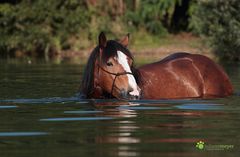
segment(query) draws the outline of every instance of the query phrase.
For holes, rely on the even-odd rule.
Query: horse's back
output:
[[[222,67],[207,57],[202,55],[196,54],[191,54],[193,55],[189,55],[188,57],[193,60],[194,65],[199,69],[199,73],[200,72],[204,82],[204,89],[203,93],[205,97],[212,97],[210,96],[217,97],[222,97],[230,95],[233,93],[233,88],[230,81],[228,76],[224,71]]]
[[[147,82],[151,82],[152,85],[147,84],[143,86],[146,97],[144,98],[175,98],[198,97],[213,97],[211,96],[221,97],[229,95],[232,93],[233,89],[228,77],[221,67],[215,63],[210,59],[202,55],[185,53],[175,53],[161,60],[161,61],[145,65],[139,68],[140,73],[142,74],[143,80],[147,80]]]
[[[140,85],[143,91],[143,97],[146,99],[156,99],[165,98],[169,99],[174,98],[183,98],[202,97],[202,87],[201,82],[198,71],[192,68],[192,62],[187,58],[185,58],[191,54],[185,53],[175,53],[157,62],[145,65],[139,68],[141,75],[141,83]]]

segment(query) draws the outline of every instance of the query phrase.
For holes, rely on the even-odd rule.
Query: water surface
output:
[[[200,99],[190,100],[151,100],[153,101],[142,100],[127,102],[122,102],[115,100],[81,100],[76,94],[79,88],[80,81],[83,67],[79,64],[68,64],[34,63],[30,64],[1,61],[0,64],[0,129],[0,156],[44,157],[68,157],[83,156],[87,157],[108,156],[226,156],[237,156],[240,152],[240,91],[240,65],[229,65],[225,66],[226,71],[229,73],[236,92],[233,96],[227,98],[221,99],[204,100]],[[233,149],[223,150],[209,150],[205,149],[201,150],[196,147],[196,143],[200,141],[205,141],[205,145],[233,145]]]

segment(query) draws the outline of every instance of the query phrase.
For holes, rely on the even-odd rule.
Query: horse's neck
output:
[[[109,94],[102,89],[102,87],[100,87],[100,84],[98,80],[100,79],[96,78],[97,75],[98,77],[98,70],[100,69],[96,68],[95,68],[94,73],[94,81],[93,90],[91,94],[91,97],[94,98],[100,99],[105,98],[109,98],[111,97],[110,94]],[[95,63],[95,67],[96,67],[97,67],[97,63]]]
[[[102,96],[103,92],[100,86],[96,86],[96,88],[95,86],[92,94],[91,97],[96,98],[100,98]]]
[[[99,99],[108,98],[112,98],[112,95],[107,92],[106,92],[103,90],[102,89],[100,86],[96,86],[95,88],[94,86],[93,94],[92,92],[91,97]]]
[[[139,87],[141,88],[141,85],[142,87],[147,78],[145,78],[144,71],[141,70],[141,66],[140,68],[136,69],[135,74],[136,75],[134,75],[136,80]]]
[[[92,98],[97,98],[98,99],[106,97],[105,96],[104,97],[105,93],[101,87],[100,88],[99,84],[95,78],[94,80],[94,87],[92,92],[91,95]]]

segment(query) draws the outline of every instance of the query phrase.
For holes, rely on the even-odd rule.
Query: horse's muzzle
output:
[[[123,90],[121,90],[120,95],[123,99],[137,100],[140,99],[140,94],[136,95],[129,94],[131,93],[131,92]]]

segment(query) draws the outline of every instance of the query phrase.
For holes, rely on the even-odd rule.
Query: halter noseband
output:
[[[103,70],[103,71],[107,73],[115,76],[112,84],[111,93],[110,93],[112,98],[113,94],[112,96],[113,92],[113,91],[116,79],[118,76],[125,75],[129,74],[134,76],[133,73],[129,72],[114,73],[113,73],[106,70],[101,66],[98,64],[97,63],[98,67],[99,68]]]

